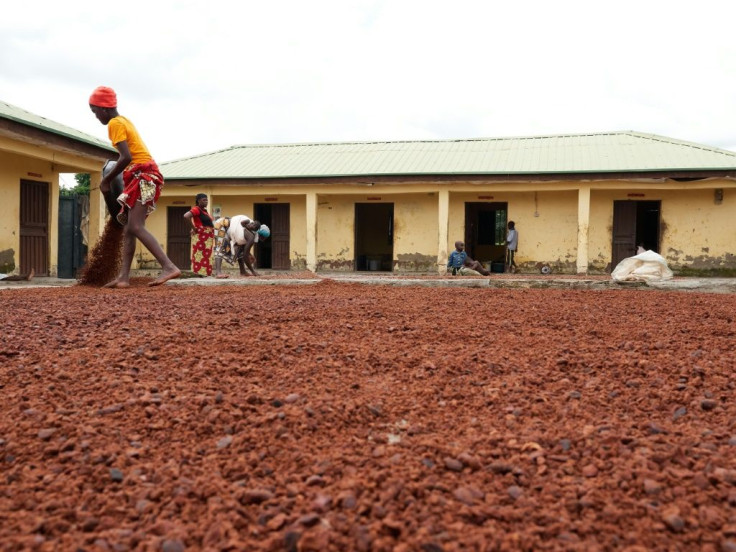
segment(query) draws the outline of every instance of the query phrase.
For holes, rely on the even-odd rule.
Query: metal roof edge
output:
[[[633,136],[634,136],[660,142],[687,147],[707,151],[714,153],[718,153],[733,157],[736,157],[736,152],[716,147],[688,141],[663,136],[655,134],[646,133],[635,131],[626,131]]]
[[[578,175],[584,176],[595,175],[619,175],[623,173],[632,175],[641,174],[680,173],[691,173],[695,174],[713,172],[736,173],[736,167],[732,169],[721,167],[701,168],[666,168],[638,169],[627,171],[620,169],[605,170],[553,171],[528,171],[511,172],[467,171],[441,172],[437,171],[423,172],[350,173],[305,175],[301,174],[264,175],[252,176],[216,175],[200,176],[165,176],[167,181],[184,180],[268,180],[291,179],[325,179],[358,177],[362,178],[371,177],[423,177],[430,176],[487,177],[502,176],[507,177],[512,176],[516,177],[521,176],[531,177],[536,176],[560,176],[565,175],[571,177]]]
[[[24,126],[35,128],[53,134],[107,150],[113,152],[117,152],[113,146],[95,137],[52,120],[30,112],[24,109],[9,103],[0,100],[0,102],[15,109],[64,128],[68,128],[70,132],[59,129],[30,120],[19,117],[0,111],[0,118],[15,122]]]

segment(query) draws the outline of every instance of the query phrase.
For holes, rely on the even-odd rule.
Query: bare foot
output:
[[[34,278],[35,274],[35,269],[31,268],[31,269],[27,276],[26,277],[26,281],[30,281]]]
[[[227,274],[219,274],[215,276],[217,277],[215,278],[220,279],[225,279],[229,278],[229,275]]]
[[[117,278],[113,280],[102,286],[104,288],[115,288],[119,282],[119,279]]]
[[[160,285],[172,279],[178,278],[181,274],[181,272],[177,267],[175,269],[163,272],[157,279],[149,283],[149,287],[156,286]]]

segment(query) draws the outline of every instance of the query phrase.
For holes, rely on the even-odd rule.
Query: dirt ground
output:
[[[736,550],[736,295],[636,291],[521,290],[374,286],[326,281],[302,286],[148,288],[139,281],[129,290],[105,290],[81,287],[0,291],[3,315],[0,354],[0,550],[166,551],[201,550],[397,551],[536,550]]]

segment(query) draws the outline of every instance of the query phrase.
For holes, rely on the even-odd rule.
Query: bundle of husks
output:
[[[100,287],[111,281],[117,277],[121,266],[123,233],[125,228],[118,224],[112,217],[108,217],[103,233],[92,250],[88,255],[88,259],[79,279],[81,285]]]

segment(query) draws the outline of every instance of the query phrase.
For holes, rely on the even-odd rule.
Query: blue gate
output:
[[[84,223],[88,224],[89,202],[89,196],[77,194],[59,196],[59,231],[58,254],[58,278],[76,278],[79,270],[86,262],[87,248],[82,229]]]

